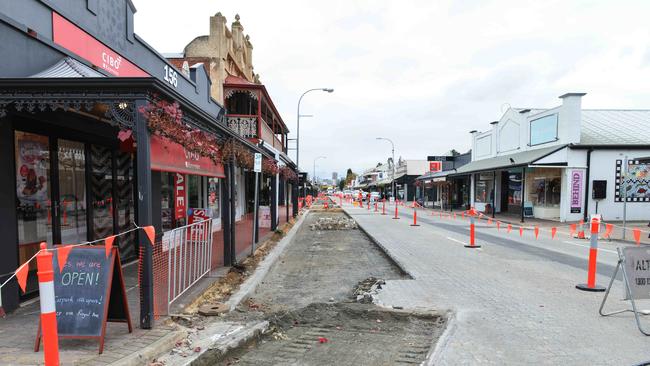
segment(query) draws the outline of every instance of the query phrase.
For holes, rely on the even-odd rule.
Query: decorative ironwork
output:
[[[258,97],[257,93],[256,93],[251,90],[245,89],[233,89],[227,88],[225,91],[225,99],[229,99],[233,94],[238,93],[248,94],[250,98],[254,100],[258,100]]]
[[[234,131],[242,137],[247,138],[257,138],[257,117],[227,117],[226,121],[229,128]]]

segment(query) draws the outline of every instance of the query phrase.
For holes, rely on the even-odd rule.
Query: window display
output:
[[[526,189],[527,201],[538,207],[559,207],[560,203],[561,185],[561,169],[553,169],[535,168],[532,172],[528,172],[526,178]]]

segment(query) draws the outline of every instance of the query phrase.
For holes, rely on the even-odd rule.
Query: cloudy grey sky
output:
[[[486,130],[489,122],[498,119],[505,107],[552,107],[559,104],[558,96],[566,92],[588,92],[582,103],[585,108],[650,108],[650,1],[488,0],[437,1],[381,0],[275,1],[133,0],[137,7],[135,31],[160,52],[180,52],[195,36],[209,34],[209,15],[222,12],[230,24],[237,13],[254,47],[253,57],[254,65],[294,137],[297,99],[304,90],[316,87],[333,87],[334,94],[313,92],[303,99],[301,112],[315,117],[301,119],[301,167],[311,173],[315,156],[326,155],[327,159],[318,161],[317,176],[331,176],[332,171],[344,172],[348,167],[358,171],[384,160],[390,155],[390,143],[374,140],[378,135],[393,138],[397,156],[412,159],[425,159],[427,155],[439,154],[452,148],[462,151],[469,149],[471,129]]]

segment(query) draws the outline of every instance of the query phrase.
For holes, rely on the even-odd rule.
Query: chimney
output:
[[[581,125],[581,110],[582,112],[581,99],[587,93],[565,93],[558,98],[562,99],[562,104],[559,117],[559,129],[558,134],[563,143],[580,143]]]

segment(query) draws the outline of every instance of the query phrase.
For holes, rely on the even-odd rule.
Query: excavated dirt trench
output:
[[[368,292],[381,291],[382,280],[407,279],[406,275],[361,231],[341,212],[319,212],[310,213],[290,244],[259,287],[255,295],[234,312],[227,316],[227,320],[243,320],[266,319],[271,323],[270,331],[246,346],[222,356],[198,359],[196,365],[376,365],[421,364],[445,327],[445,317],[437,313],[414,313],[401,310],[379,308],[369,302]]]

